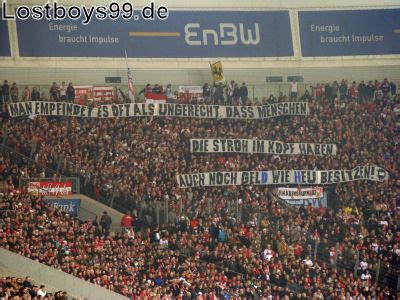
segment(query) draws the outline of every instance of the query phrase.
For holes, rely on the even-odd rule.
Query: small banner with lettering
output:
[[[84,105],[89,102],[94,101],[97,103],[109,103],[115,101],[116,95],[115,88],[111,86],[75,86],[75,103],[82,105]]]
[[[189,103],[195,100],[202,100],[203,98],[203,88],[200,86],[179,86],[178,90],[179,100],[184,103]]]
[[[115,88],[111,86],[97,86],[93,87],[93,99],[95,102],[102,103],[110,103],[114,101],[116,97]]]
[[[292,188],[288,188],[284,187],[286,188],[278,188],[277,191],[277,196],[282,199],[298,199],[317,198],[321,198],[323,195],[324,191],[323,187]]]
[[[80,105],[84,105],[88,103],[88,101],[93,101],[93,86],[76,86],[74,87],[75,93],[75,103],[79,104]]]
[[[277,195],[280,199],[284,200],[287,204],[297,206],[302,206],[300,205],[308,206],[310,205],[315,208],[323,207],[327,207],[327,194],[322,187],[311,187],[303,188],[300,187],[296,188],[277,188]]]
[[[48,204],[51,205],[55,208],[65,212],[69,214],[71,216],[77,216],[80,208],[81,200],[79,199],[63,199],[59,198],[61,199],[47,199],[43,200]]]
[[[55,181],[39,181],[35,182],[29,182],[28,185],[28,192],[29,192],[36,195],[41,195],[45,196],[50,195],[71,195],[72,193],[72,182],[70,181],[65,181],[61,182]]]

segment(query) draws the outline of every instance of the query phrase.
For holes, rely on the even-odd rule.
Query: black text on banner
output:
[[[238,153],[261,154],[291,154],[314,155],[321,156],[332,155],[336,155],[337,151],[337,146],[334,144],[321,144],[299,143],[285,143],[278,141],[247,139],[190,139],[190,151],[193,153]]]
[[[228,172],[215,172],[188,174],[178,174],[177,179],[178,187],[183,188],[209,186],[249,185],[284,185],[288,184],[303,185],[313,185],[320,184],[322,185],[360,180],[383,181],[388,179],[388,172],[382,168],[375,166],[360,166],[350,170],[285,170],[263,171],[250,171]]]
[[[101,105],[97,107],[93,107],[63,102],[52,102],[31,101],[25,102],[12,103],[8,105],[8,111],[11,117],[27,116],[31,115],[83,117],[96,118],[140,117],[153,116],[178,117],[206,118],[229,119],[265,119],[282,116],[301,115],[309,115],[309,109],[308,104],[304,102],[287,102],[261,106],[229,106],[207,105],[176,104],[164,103],[129,103],[123,104]]]

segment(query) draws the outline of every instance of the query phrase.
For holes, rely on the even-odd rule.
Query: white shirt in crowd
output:
[[[67,86],[65,84],[61,84],[63,85],[60,85],[60,96],[66,96],[66,94]]]
[[[37,293],[38,296],[45,297],[47,293],[47,292],[41,289],[39,289]]]
[[[228,94],[229,96],[233,96],[233,93],[234,87],[233,83],[229,83],[228,88]]]
[[[296,81],[292,81],[291,84],[291,92],[293,92],[297,93],[298,92],[297,83]]]
[[[167,247],[168,247],[168,240],[167,239],[161,238],[160,241],[160,246]]]
[[[263,252],[263,256],[265,260],[270,261],[273,256],[273,251],[267,248],[267,250],[266,248]]]
[[[362,281],[363,280],[366,280],[371,279],[371,274],[368,273],[364,274],[364,272],[361,276]]]
[[[373,243],[372,243],[371,247],[374,252],[378,253],[379,251],[379,245],[375,242]]]
[[[360,266],[362,270],[366,270],[368,267],[368,263],[365,261],[361,261],[360,264]]]
[[[303,263],[308,266],[311,267],[313,266],[313,262],[312,261],[310,258],[307,258],[303,260]]]
[[[172,99],[174,96],[174,94],[171,87],[167,87],[166,92],[166,96],[168,99]]]

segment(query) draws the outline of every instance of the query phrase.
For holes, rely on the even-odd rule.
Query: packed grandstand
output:
[[[400,236],[398,191],[398,116],[400,101],[396,85],[386,79],[348,84],[346,80],[317,85],[297,95],[292,92],[251,100],[239,85],[220,91],[204,85],[201,95],[188,99],[166,87],[148,85],[136,99],[139,104],[155,94],[165,96],[171,104],[197,105],[212,104],[235,108],[297,102],[307,102],[308,115],[281,115],[267,119],[195,118],[176,118],[155,115],[131,118],[87,118],[64,116],[48,116],[32,113],[27,116],[11,117],[7,108],[14,104],[28,101],[51,102],[73,102],[75,98],[73,84],[69,88],[70,97],[55,82],[48,93],[33,93],[28,86],[20,93],[11,87],[2,86],[2,149],[0,167],[3,177],[3,188],[0,205],[1,220],[0,243],[1,247],[134,299],[396,299],[399,275]],[[326,204],[293,205],[279,197],[279,187],[259,184],[233,184],[182,188],[177,182],[177,175],[216,172],[236,172],[272,170],[350,170],[363,165],[378,166],[389,174],[385,180],[349,180],[318,187],[326,194]],[[111,218],[105,213],[87,221],[48,205],[42,196],[29,192],[25,184],[31,178],[51,178],[56,179],[77,177],[82,193],[125,213],[119,230],[111,230]],[[278,141],[284,143],[333,144],[338,147],[335,155],[306,155],[294,152],[290,155],[236,152],[216,152],[192,153],[190,139],[244,139]],[[1,279],[0,296],[6,299],[24,299],[24,293],[30,293],[33,299],[40,299],[23,280],[11,278]],[[294,185],[296,191],[286,190],[284,194],[300,192],[309,186]],[[123,104],[128,100],[122,92],[120,98],[112,100]],[[64,299],[65,294],[58,292],[57,296],[42,299]]]
[[[10,277],[0,278],[0,285],[1,297],[4,299],[36,299],[61,300],[67,300],[67,293],[63,291],[58,291],[54,293],[48,292],[44,285],[35,285],[29,276],[25,277],[24,279],[12,276],[8,276]]]

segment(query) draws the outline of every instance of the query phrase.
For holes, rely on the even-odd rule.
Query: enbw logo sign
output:
[[[200,23],[190,23],[185,25],[184,29],[185,35],[185,41],[187,45],[196,46],[209,44],[209,38],[211,39],[210,43],[216,46],[221,45],[235,45],[239,43],[243,45],[258,45],[260,42],[260,33],[259,24],[257,23],[254,24],[254,31],[251,29],[246,29],[244,24],[240,23],[237,25],[233,23],[220,23],[218,29],[202,29]]]
[[[293,51],[289,17],[288,11],[170,11],[168,19],[151,21],[141,20],[131,21],[117,20],[93,20],[87,25],[82,25],[80,20],[66,20],[58,22],[57,26],[47,19],[37,20],[28,19],[24,21],[17,20],[17,26],[20,56],[24,57],[125,57],[125,49],[129,58],[213,58],[236,57],[288,57],[293,56]],[[67,27],[74,27],[73,31],[66,31]]]

